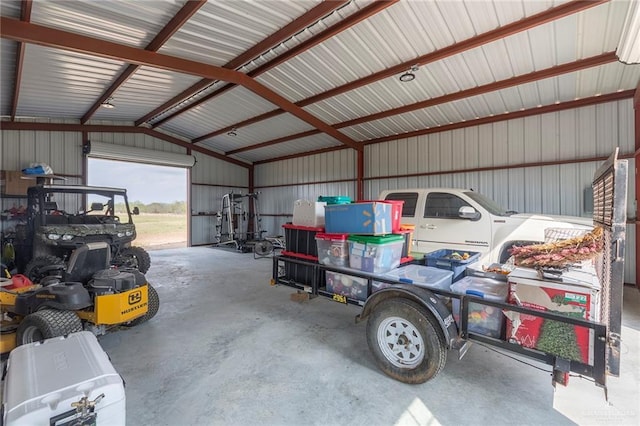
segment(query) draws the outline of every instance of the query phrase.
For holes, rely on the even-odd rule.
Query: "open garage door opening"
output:
[[[187,199],[188,172],[187,168],[145,164],[96,158],[88,158],[88,184],[94,186],[101,186],[126,188],[130,209],[138,208],[141,214],[134,216],[134,222],[136,226],[137,237],[133,245],[142,247],[148,250],[154,250],[187,246],[187,214],[188,210]],[[124,210],[124,205],[115,205],[116,213],[119,208]]]

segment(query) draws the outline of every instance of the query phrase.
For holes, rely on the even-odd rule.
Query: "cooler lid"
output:
[[[543,285],[561,285],[578,286],[598,290],[601,288],[599,280],[594,270],[592,271],[586,270],[582,271],[578,270],[570,270],[558,275],[559,279],[551,279],[541,276],[539,272],[535,269],[518,267],[513,270],[508,276],[509,282],[542,286]]]

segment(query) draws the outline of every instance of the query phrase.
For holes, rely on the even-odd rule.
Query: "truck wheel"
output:
[[[416,303],[405,299],[396,298],[383,301],[376,307],[368,319],[366,333],[368,346],[373,355],[377,365],[385,374],[404,383],[415,384],[424,383],[438,374],[446,364],[446,348],[443,335],[432,315]]]
[[[128,247],[121,250],[116,262],[118,266],[128,267],[137,269],[144,274],[148,271],[151,265],[151,261],[150,256],[146,250],[141,247],[135,247]]]
[[[156,290],[149,284],[147,284],[148,290],[148,309],[147,313],[140,317],[133,320],[126,325],[131,326],[135,326],[145,322],[149,320],[155,316],[159,309],[159,297]]]
[[[37,283],[47,276],[51,275],[52,272],[64,270],[64,264],[61,258],[51,255],[41,256],[33,258],[26,266],[24,273],[33,283]]]
[[[43,309],[26,316],[18,326],[16,338],[16,345],[21,345],[55,337],[62,336],[75,332],[83,331],[82,324],[80,319],[75,312],[49,309]]]

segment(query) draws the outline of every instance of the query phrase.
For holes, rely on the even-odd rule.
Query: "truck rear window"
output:
[[[417,205],[418,193],[414,192],[396,192],[388,194],[385,198],[385,200],[400,201],[404,201],[402,213],[402,217],[415,217],[416,205]]]

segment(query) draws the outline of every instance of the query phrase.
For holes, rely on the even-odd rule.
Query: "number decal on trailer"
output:
[[[334,294],[333,296],[333,300],[338,302],[346,304],[347,303],[347,299],[345,296],[337,294]]]

